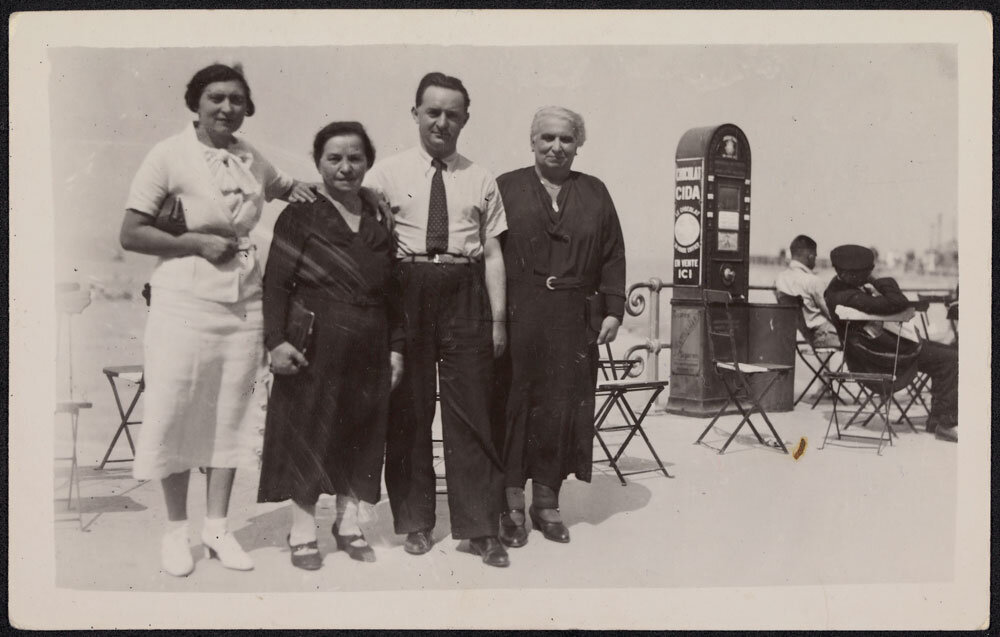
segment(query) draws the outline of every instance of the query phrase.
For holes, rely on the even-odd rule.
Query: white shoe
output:
[[[194,561],[190,549],[187,534],[167,533],[162,537],[161,550],[161,563],[163,571],[173,576],[182,577],[189,575],[194,569]]]
[[[235,570],[247,571],[254,569],[254,563],[251,557],[244,551],[232,534],[227,532],[223,537],[216,536],[203,530],[201,538],[205,546],[206,557],[219,559],[223,566]]]

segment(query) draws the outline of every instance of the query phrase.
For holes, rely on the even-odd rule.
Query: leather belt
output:
[[[534,276],[535,281],[550,290],[561,290],[581,288],[586,287],[586,281],[581,277],[576,276],[558,277],[551,275],[547,275],[535,273]]]
[[[477,263],[478,260],[468,256],[439,253],[432,255],[408,255],[400,258],[400,262],[407,263],[424,263],[447,264],[470,264]]]

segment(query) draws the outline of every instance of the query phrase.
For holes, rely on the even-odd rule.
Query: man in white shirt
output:
[[[824,298],[826,286],[813,271],[817,256],[817,243],[807,235],[798,235],[790,244],[791,259],[787,268],[778,275],[775,281],[776,294],[801,298],[805,335],[815,348],[840,348],[840,341],[835,328],[830,319],[830,314]]]
[[[402,381],[393,394],[385,464],[386,484],[397,533],[406,533],[405,551],[417,556],[432,548],[436,498],[431,433],[436,404],[436,376],[440,390],[445,461],[452,535],[456,539],[470,539],[470,550],[492,566],[508,566],[509,557],[497,538],[503,495],[503,465],[492,442],[489,407],[494,358],[506,348],[505,273],[499,238],[507,228],[504,210],[494,177],[456,151],[459,135],[469,118],[469,96],[460,79],[431,72],[420,81],[411,113],[419,131],[420,145],[377,163],[366,176],[365,185],[382,192],[392,208],[398,245],[396,275],[401,291],[406,333],[405,369]]]

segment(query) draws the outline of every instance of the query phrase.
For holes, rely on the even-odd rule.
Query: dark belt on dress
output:
[[[564,290],[582,288],[587,287],[587,282],[583,277],[573,276],[558,277],[553,275],[549,275],[534,273],[533,278],[536,283],[545,287],[550,290]]]
[[[421,254],[415,255],[405,255],[398,260],[403,263],[424,263],[447,264],[473,264],[479,261],[469,256],[440,253],[432,255]]]

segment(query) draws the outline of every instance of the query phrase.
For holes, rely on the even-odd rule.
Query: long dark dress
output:
[[[315,202],[289,205],[277,219],[265,272],[263,305],[266,347],[270,350],[285,341],[284,328],[289,305],[295,298],[316,314],[314,331],[305,355],[310,365],[293,375],[276,375],[268,404],[258,502],[273,502],[291,499],[301,504],[314,504],[321,493],[353,495],[369,503],[378,502],[387,422],[390,385],[390,338],[396,351],[402,350],[401,335],[391,306],[395,295],[390,291],[393,252],[391,231],[376,219],[376,213],[367,209],[355,234],[331,202],[320,196]]]
[[[508,232],[504,242],[504,258],[507,275],[508,311],[512,381],[507,401],[504,453],[507,487],[523,487],[527,478],[556,489],[569,474],[589,483],[592,468],[594,401],[598,359],[597,334],[588,321],[587,297],[600,292],[605,306],[604,316],[624,316],[625,262],[624,246],[617,213],[605,185],[597,178],[573,171],[556,198],[560,212],[553,212],[552,201],[532,166],[502,175],[497,179],[507,216]],[[557,277],[553,291],[544,284],[549,276]]]

